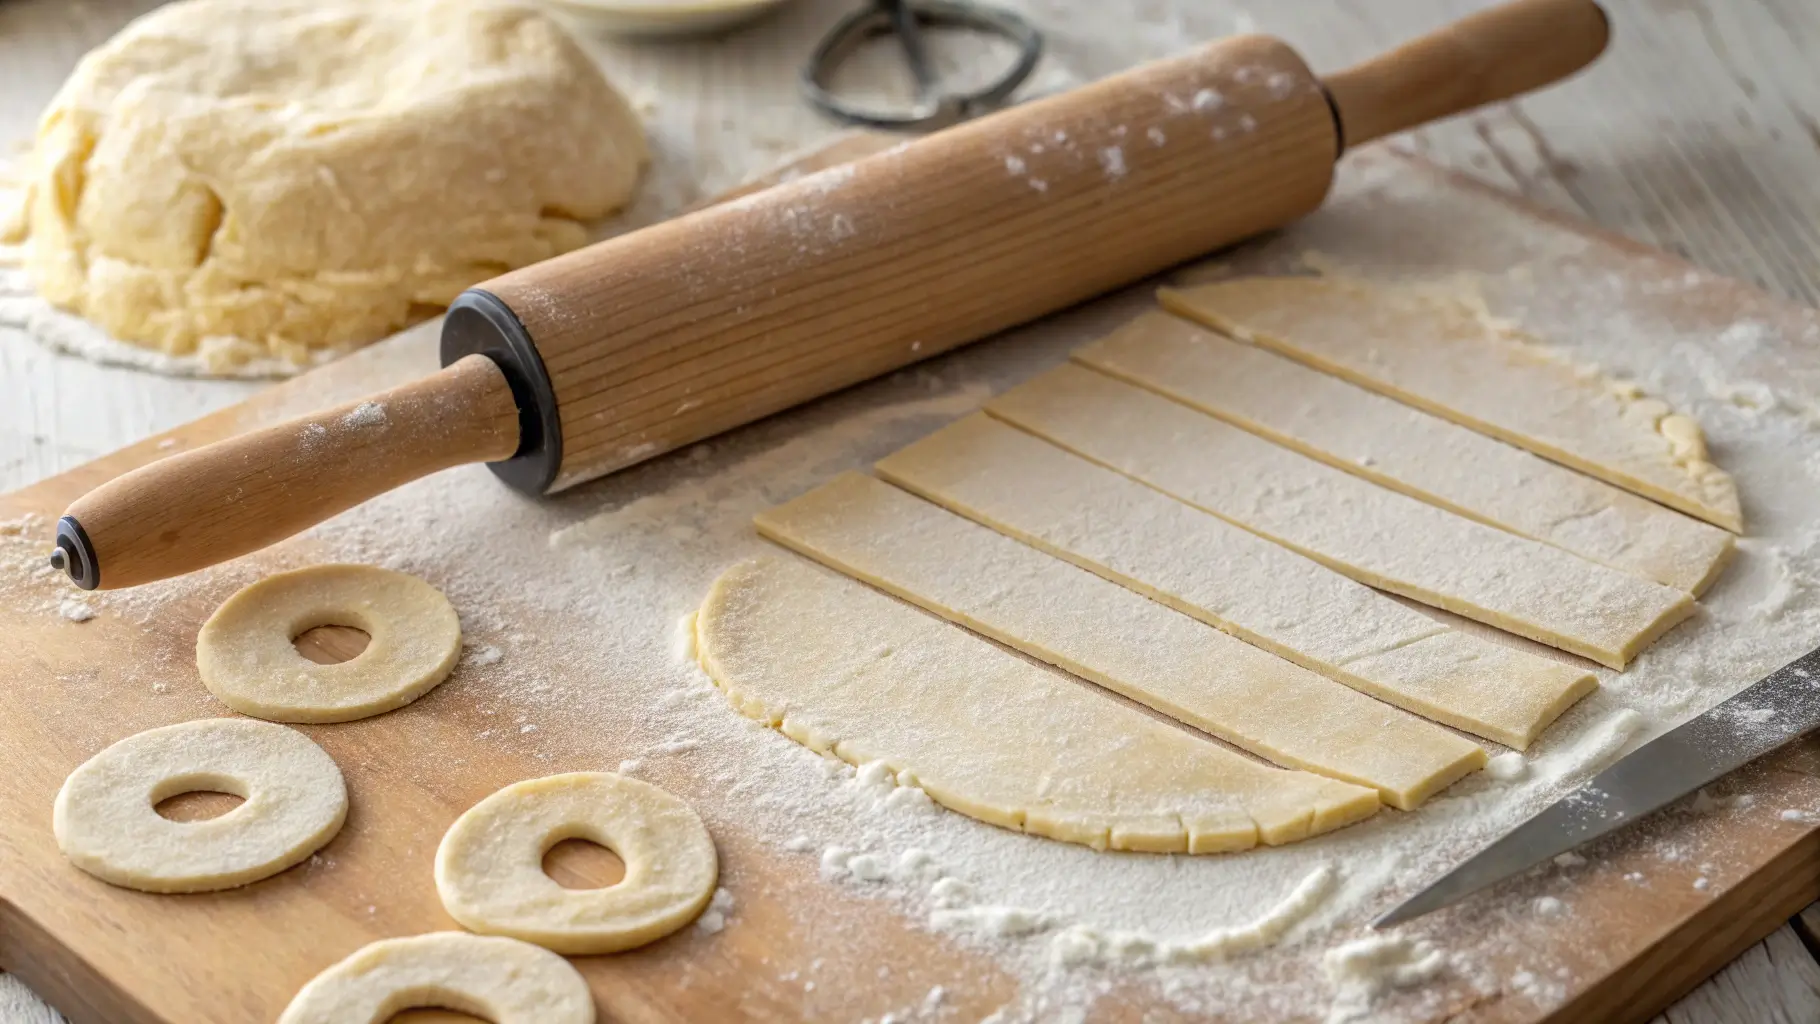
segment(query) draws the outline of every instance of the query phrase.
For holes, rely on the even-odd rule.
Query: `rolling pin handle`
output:
[[[1339,134],[1341,153],[1375,139],[1553,84],[1583,68],[1602,53],[1610,37],[1610,19],[1594,0],[1513,0],[1465,18],[1376,57],[1326,77],[1323,82]]]
[[[128,587],[193,571],[275,543],[367,499],[438,470],[470,462],[510,458],[519,448],[520,415],[504,372],[488,357],[462,359],[436,374],[347,405],[259,429],[154,461],[104,484],[73,502],[59,522],[53,562],[83,589]]]

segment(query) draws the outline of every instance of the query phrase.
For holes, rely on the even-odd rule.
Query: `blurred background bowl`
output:
[[[725,31],[755,19],[791,0],[543,0],[547,5],[590,30],[616,35],[650,37],[701,35]]]

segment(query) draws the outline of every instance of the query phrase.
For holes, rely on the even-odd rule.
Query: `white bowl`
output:
[[[634,36],[683,36],[720,32],[754,19],[790,0],[543,0],[548,4],[590,29],[610,34]]]

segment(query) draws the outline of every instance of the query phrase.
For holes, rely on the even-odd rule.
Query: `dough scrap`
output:
[[[1269,767],[1184,732],[900,601],[794,558],[770,558],[737,564],[715,581],[697,616],[697,654],[702,666],[738,710],[815,751],[858,765],[876,761],[947,808],[993,825],[1102,849],[1210,853],[1292,842],[1364,819],[1380,806],[1375,791],[1307,773]]]
[[[817,560],[1049,664],[1057,666],[1283,766],[1375,788],[1384,802],[1407,810],[1486,762],[1480,746],[1232,637],[1171,608],[863,474],[850,472],[755,519],[760,533]]]
[[[409,704],[445,679],[461,657],[461,632],[457,613],[440,591],[414,576],[371,566],[335,563],[279,573],[247,586],[224,602],[201,628],[197,643],[198,669],[208,690],[236,712],[271,721],[310,723],[344,722],[372,716]],[[370,643],[359,655],[343,663],[321,666],[301,656],[292,643],[299,634],[322,625],[352,626],[369,634]]]
[[[874,471],[901,487],[1307,668],[1416,714],[1523,750],[1561,713],[1597,686],[1594,674],[1454,630],[1312,560],[984,414],[973,414],[878,462]]]
[[[373,942],[326,969],[301,988],[279,1018],[278,1024],[382,1024],[408,1008],[443,1008],[479,1017],[496,1024],[593,1024],[596,1018],[594,999],[585,979],[573,965],[557,954],[514,939],[471,935],[458,932],[440,932]]]
[[[1328,375],[1264,349],[1233,340],[1162,312],[1151,312],[1073,353],[1075,361],[1203,411],[1337,468],[1459,514],[1531,538],[1697,596],[1719,575],[1734,547],[1731,533],[1490,437]]]
[[[1158,293],[1164,306],[1179,314],[1563,464],[1736,533],[1742,532],[1742,516],[1734,480],[1710,461],[1698,423],[1659,400],[1575,366],[1551,350],[1508,329],[1495,329],[1469,308],[1423,293],[1397,294],[1327,277],[1246,277]]]
[[[1286,546],[1357,580],[1619,668],[1694,609],[1689,595],[1470,520],[1324,465],[1164,397],[1071,363],[991,399],[987,412],[1076,453]]]
[[[40,119],[28,185],[29,273],[46,300],[94,320],[116,338],[179,356],[198,352],[219,371],[268,355],[305,365],[313,350],[349,348],[378,339],[434,312],[469,285],[587,244],[584,221],[603,217],[627,201],[648,154],[637,118],[591,60],[552,20],[528,8],[453,0],[379,4],[340,0],[191,0],[165,6],[135,21],[83,59]]]
[[[59,790],[53,808],[53,832],[63,853],[78,868],[111,884],[152,893],[192,893],[232,888],[272,876],[301,861],[329,842],[342,827],[348,804],[343,776],[330,756],[297,730],[258,721],[222,718],[198,720],[144,731],[112,744],[74,770]],[[169,797],[202,790],[240,795],[244,802],[216,818],[186,822],[167,820],[154,807]]]
[[[470,931],[522,940],[568,955],[612,953],[650,943],[690,923],[707,905],[715,891],[719,867],[714,844],[700,818],[684,801],[651,784],[605,772],[578,772],[522,781],[493,793],[462,814],[443,837],[435,858],[435,884],[447,912]],[[559,841],[581,838],[610,849],[625,862],[625,879],[605,888],[574,890],[563,887],[543,872],[542,859]]]

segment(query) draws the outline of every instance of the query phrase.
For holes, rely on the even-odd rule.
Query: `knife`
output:
[[[1496,841],[1411,898],[1371,922],[1374,929],[1392,926],[1450,905],[1475,892],[1522,873],[1543,862],[1617,830],[1820,727],[1820,648],[1816,648],[1718,705],[1648,743]]]

